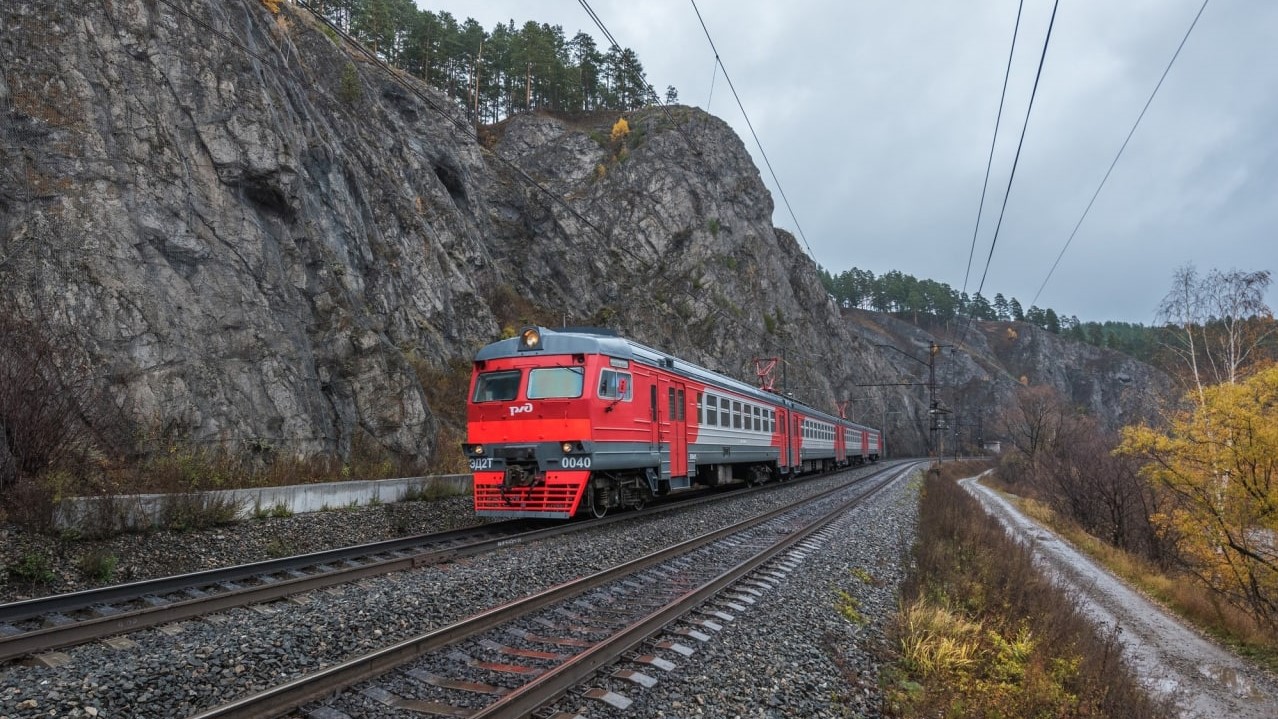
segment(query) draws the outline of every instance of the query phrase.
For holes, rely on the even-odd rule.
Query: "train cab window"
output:
[[[631,374],[605,369],[601,371],[598,395],[600,399],[617,399],[627,401],[631,401],[633,393]]]
[[[474,402],[510,401],[516,398],[520,381],[521,371],[517,370],[482,373],[478,376],[473,397]]]
[[[527,393],[527,399],[566,398],[574,398],[582,396],[584,384],[584,368],[580,367],[533,368],[530,372]]]

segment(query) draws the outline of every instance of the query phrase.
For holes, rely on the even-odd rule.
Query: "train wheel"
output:
[[[606,503],[606,497],[601,496],[601,490],[594,479],[590,479],[586,489],[586,497],[587,505],[586,510],[593,518],[602,518],[607,514],[608,506]]]

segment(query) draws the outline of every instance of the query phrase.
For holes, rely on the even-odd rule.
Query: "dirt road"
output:
[[[1109,632],[1116,627],[1124,655],[1156,697],[1170,697],[1184,719],[1278,719],[1278,685],[1262,671],[1209,640],[1133,590],[1050,531],[1019,513],[1011,504],[990,489],[968,478],[960,483],[1014,534],[1032,548],[1037,559],[1070,596],[1078,597],[1085,612]]]

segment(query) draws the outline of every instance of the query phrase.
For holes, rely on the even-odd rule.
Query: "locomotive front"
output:
[[[488,345],[477,354],[473,369],[467,413],[468,419],[467,440],[464,447],[474,479],[474,501],[477,515],[500,517],[570,518],[577,512],[589,481],[594,448],[587,377],[597,377],[600,357],[597,346],[601,339],[528,327],[516,337]]]

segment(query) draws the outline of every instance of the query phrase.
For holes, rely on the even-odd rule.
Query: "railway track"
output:
[[[488,717],[526,717],[619,659],[660,671],[668,661],[640,649],[662,631],[676,636],[655,645],[684,655],[693,651],[681,641],[702,642],[723,621],[733,621],[732,613],[798,568],[805,554],[802,544],[843,513],[912,471],[913,465],[885,469],[869,477],[597,573],[481,613],[471,617],[198,714],[194,719],[221,719],[280,716],[301,708],[302,715],[316,719],[342,719],[350,716],[343,707],[365,716],[373,705],[443,716]],[[625,698],[595,687],[585,694],[624,709]],[[617,673],[641,685],[656,681],[642,671],[628,670]],[[391,676],[372,685],[367,682],[383,675]]]
[[[516,543],[538,541],[565,534],[670,511],[678,511],[722,498],[723,492],[707,496],[654,505],[639,513],[621,513],[598,519],[553,524],[524,520],[499,522],[440,533],[413,536],[266,561],[130,583],[0,605],[0,663],[31,655],[239,607],[279,600],[290,596],[387,573],[403,571],[480,554]],[[737,490],[740,494],[767,490],[778,484]]]

